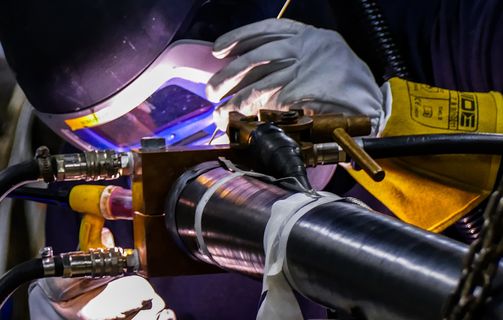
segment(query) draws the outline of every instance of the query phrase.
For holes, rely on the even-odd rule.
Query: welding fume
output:
[[[503,319],[503,189],[500,166],[503,147],[503,79],[498,72],[503,65],[503,20],[498,15],[502,0],[484,2],[359,0],[355,1],[153,0],[112,2],[4,0],[0,5],[0,41],[18,89],[13,96],[27,100],[13,124],[9,163],[0,173],[0,202],[45,204],[45,240],[38,255],[14,264],[0,278],[1,319],[243,319],[432,320]],[[15,242],[8,242],[0,257],[15,256]]]

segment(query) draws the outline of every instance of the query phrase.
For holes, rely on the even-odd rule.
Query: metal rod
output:
[[[348,135],[344,129],[340,128],[336,128],[333,132],[333,137],[334,139],[352,159],[354,161],[375,181],[381,181],[385,178],[385,173],[381,166],[366,153],[364,149],[359,146],[352,138],[352,137]]]
[[[291,2],[291,0],[286,0],[282,8],[278,14],[276,18],[280,20],[286,11]]]

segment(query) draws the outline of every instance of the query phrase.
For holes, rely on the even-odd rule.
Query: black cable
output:
[[[363,16],[374,45],[383,65],[384,71],[384,75],[383,77],[385,81],[393,77],[397,76],[406,80],[409,76],[406,66],[395,43],[388,26],[384,19],[378,6],[375,1],[369,0],[357,0],[356,3],[359,6]]]
[[[376,159],[383,158],[426,155],[447,154],[487,154],[498,155],[503,154],[503,134],[434,134],[432,135],[424,135],[402,136],[378,138],[362,138],[362,146],[367,153]]]
[[[40,258],[30,260],[17,265],[10,270],[1,277],[0,278],[0,308],[4,304],[9,297],[18,287],[24,283],[49,276],[63,276],[63,265],[60,257],[54,257],[55,269],[55,274],[45,275],[44,272],[43,260]]]
[[[307,173],[300,153],[300,146],[280,128],[270,123],[266,123],[258,126],[253,132],[250,145],[259,160],[265,172],[277,178],[291,177],[295,177],[301,185],[307,189],[313,189],[307,177]]]
[[[30,187],[19,187],[8,194],[8,198],[13,198],[34,201],[47,204],[62,206],[68,206],[69,202],[69,195],[72,188],[66,188],[46,189]]]
[[[0,172],[0,201],[3,200],[8,193],[22,184],[26,182],[33,181],[41,178],[40,168],[37,160],[29,160],[24,162],[10,166]]]

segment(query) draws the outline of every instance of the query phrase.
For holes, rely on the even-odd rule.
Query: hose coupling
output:
[[[88,251],[79,251],[63,253],[58,256],[52,256],[52,247],[45,247],[41,253],[45,276],[61,276],[65,278],[82,277],[98,278],[110,276],[117,276],[131,273],[139,270],[139,258],[136,250],[132,249],[125,249],[118,247],[103,249],[92,249]]]
[[[52,166],[51,163],[51,157],[49,149],[45,146],[41,146],[36,149],[35,155],[35,159],[37,160],[40,172],[40,177],[43,178],[44,182],[49,183],[54,181],[55,179]]]
[[[61,254],[63,266],[63,277],[67,278],[87,276],[85,277],[97,278],[109,276],[116,276],[137,271],[139,267],[139,259],[136,250],[130,249],[124,249],[117,247],[107,249],[92,249],[86,252],[72,252]]]
[[[304,154],[304,158],[308,166],[314,167],[318,165],[329,164],[336,164],[340,162],[344,162],[348,161],[348,157],[346,153],[342,147],[338,143],[332,142],[327,143],[318,143],[312,145],[312,149],[308,152]]]
[[[114,179],[124,175],[130,175],[132,168],[132,154],[128,152],[118,152],[111,150],[101,150],[99,151],[90,151],[81,153],[57,155],[53,156],[56,177],[54,178],[58,181],[83,180],[91,181],[105,179]]]

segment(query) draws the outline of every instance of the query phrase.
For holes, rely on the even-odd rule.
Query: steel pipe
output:
[[[299,292],[310,299],[328,307],[341,308],[357,314],[364,315],[366,319],[442,319],[442,313],[458,283],[467,246],[445,237],[425,231],[351,203],[337,201],[315,207],[296,222],[288,238],[286,253],[286,276],[291,285]],[[264,261],[263,236],[274,202],[291,197],[295,192],[249,176],[238,176],[222,184],[222,179],[228,179],[233,173],[215,165],[204,164],[204,169],[191,170],[179,179],[167,204],[167,225],[179,245],[196,258],[219,266],[225,269],[259,277],[263,271]],[[495,299],[486,308],[487,315],[482,319],[503,319],[501,308],[503,285],[501,267],[496,280]],[[195,225],[196,213],[199,209],[201,214],[201,234],[207,247],[208,256],[202,253],[198,245]],[[221,184],[212,195],[201,204],[201,198],[207,195],[207,190],[217,183]]]

